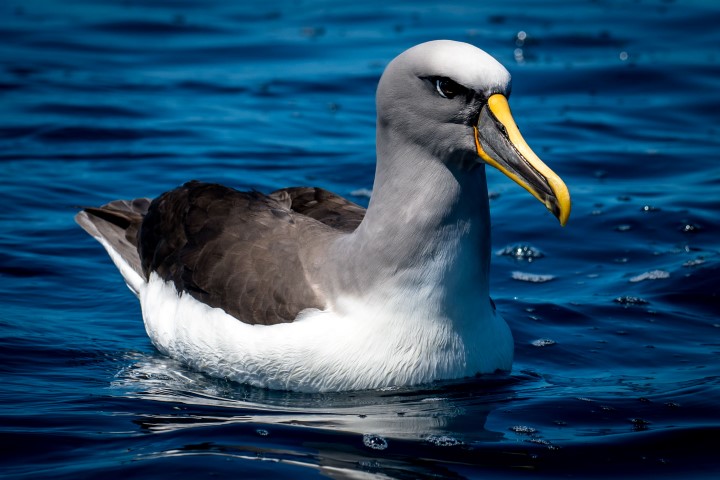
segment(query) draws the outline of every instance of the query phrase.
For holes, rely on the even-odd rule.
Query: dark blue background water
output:
[[[376,473],[398,478],[517,476],[526,477],[713,477],[720,469],[720,298],[720,144],[717,125],[720,109],[720,7],[711,0],[427,2],[266,1],[249,3],[213,1],[8,0],[0,4],[0,390],[1,476],[71,478],[120,476],[345,477]],[[491,171],[494,257],[492,295],[516,335],[516,361],[511,375],[383,391],[314,395],[259,390],[203,376],[155,352],[144,331],[139,307],[99,245],[77,227],[71,218],[79,206],[99,205],[113,199],[155,195],[193,178],[266,191],[289,185],[317,185],[345,195],[372,187],[374,168],[374,88],[384,65],[406,47],[438,37],[472,42],[499,58],[514,75],[513,112],[529,143],[565,180],[573,194],[573,214],[564,230],[529,194],[499,174]]]

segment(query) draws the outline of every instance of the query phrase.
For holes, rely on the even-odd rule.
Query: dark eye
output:
[[[444,98],[451,99],[460,94],[464,94],[467,90],[467,89],[456,82],[448,78],[442,77],[434,79],[436,89],[438,93]]]

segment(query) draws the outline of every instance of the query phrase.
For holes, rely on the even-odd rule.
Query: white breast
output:
[[[425,383],[435,380],[457,378],[510,369],[513,355],[513,343],[510,330],[500,316],[489,308],[482,311],[487,318],[469,319],[459,325],[436,315],[432,308],[418,303],[387,305],[387,298],[408,298],[401,295],[370,295],[362,299],[340,298],[332,311],[304,310],[293,323],[273,325],[248,325],[228,315],[221,309],[209,307],[187,294],[179,295],[173,285],[153,274],[139,295],[146,329],[155,346],[162,352],[208,374],[260,387],[306,391],[354,390]]]

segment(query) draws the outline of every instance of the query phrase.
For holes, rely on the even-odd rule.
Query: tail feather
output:
[[[129,287],[135,294],[139,294],[140,289],[147,280],[142,270],[140,257],[138,251],[138,232],[144,216],[147,212],[150,204],[150,199],[143,198],[132,200],[117,200],[100,207],[86,208],[75,216],[76,222],[89,234],[102,244],[121,273]]]

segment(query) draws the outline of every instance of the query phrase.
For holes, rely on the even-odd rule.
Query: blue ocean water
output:
[[[720,141],[718,126],[720,107],[720,7],[712,0],[662,0],[367,2],[295,0],[246,3],[215,0],[130,1],[94,0],[9,0],[0,4],[0,243],[0,476],[19,478],[197,477],[340,478],[480,478],[505,477],[558,478],[714,478],[720,471],[717,443],[720,435]],[[374,173],[374,87],[385,65],[403,49],[437,37],[471,42],[496,56],[513,74],[512,112],[530,145],[570,186],[574,210],[565,229],[526,192],[500,174],[489,170],[494,250],[491,294],[515,334],[517,361],[509,374],[407,388],[315,395],[261,390],[205,376],[157,353],[146,336],[138,305],[101,247],[73,223],[78,207],[99,205],[114,199],[157,195],[192,178],[265,191],[292,185],[318,185],[366,204]]]

